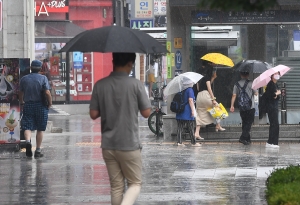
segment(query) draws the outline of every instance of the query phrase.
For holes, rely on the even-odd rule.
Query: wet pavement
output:
[[[286,166],[292,164],[300,164],[300,145],[296,143],[280,143],[280,149],[265,148],[265,143],[256,142],[249,146],[233,142],[204,142],[201,147],[191,147],[187,141],[185,147],[178,147],[170,142],[163,143],[161,139],[156,139],[147,127],[146,121],[140,117],[141,139],[143,143],[143,184],[140,196],[135,205],[187,205],[204,204],[217,205],[232,204],[236,205],[267,204],[265,200],[265,181],[268,175],[274,168]],[[43,142],[44,157],[40,159],[26,159],[24,149],[19,152],[0,152],[0,204],[110,204],[110,189],[107,172],[102,157],[100,146],[101,137],[99,120],[93,121],[86,115],[72,115],[70,116],[50,116],[49,119],[53,121],[54,127],[63,127],[63,133],[46,133]],[[35,146],[35,139],[32,144]]]

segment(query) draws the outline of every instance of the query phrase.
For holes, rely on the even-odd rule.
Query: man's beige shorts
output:
[[[126,184],[124,184],[124,180],[126,177],[128,184],[134,184],[141,185],[142,181],[142,169],[141,150],[127,151],[112,150],[108,150],[102,149],[102,153],[104,161],[105,161],[110,179],[110,181],[112,189],[118,187],[122,187]]]

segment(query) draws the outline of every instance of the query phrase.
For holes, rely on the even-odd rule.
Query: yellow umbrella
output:
[[[226,66],[233,67],[234,65],[233,61],[228,57],[222,54],[218,53],[209,53],[200,58],[203,60],[205,60],[211,62],[215,64],[224,65]]]

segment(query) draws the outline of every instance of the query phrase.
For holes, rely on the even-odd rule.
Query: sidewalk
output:
[[[155,139],[154,135],[150,132],[144,119],[140,117],[140,135],[143,145],[143,184],[140,196],[135,204],[140,205],[210,204],[217,205],[232,204],[237,205],[260,204],[266,204],[264,196],[266,178],[273,168],[300,163],[300,145],[296,143],[280,143],[280,149],[265,148],[265,142],[255,142],[248,147],[236,142],[204,142],[201,147],[192,147],[186,141],[187,147],[175,147],[173,142],[163,142],[159,139]],[[54,126],[63,128],[63,133],[49,133],[45,134],[43,145],[44,159],[26,159],[24,151],[16,153],[0,152],[0,194],[1,204],[110,204],[110,189],[107,172],[102,157],[100,146],[101,136],[99,120],[95,121],[90,120],[88,115],[72,115],[70,116],[49,116],[49,120],[53,121]]]

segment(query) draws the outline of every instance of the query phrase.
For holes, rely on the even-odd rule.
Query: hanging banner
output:
[[[172,78],[172,71],[171,67],[172,61],[171,63],[172,59],[172,56],[169,52],[167,55],[167,78],[170,79]]]
[[[0,86],[0,144],[12,144],[20,142],[20,107],[18,95],[19,91],[19,81],[20,79],[19,72],[24,75],[29,73],[30,63],[29,59],[8,58],[4,59],[0,62],[0,71],[1,75]]]

